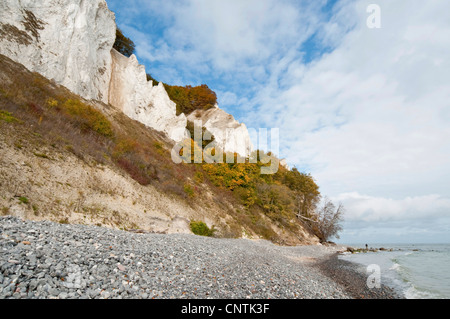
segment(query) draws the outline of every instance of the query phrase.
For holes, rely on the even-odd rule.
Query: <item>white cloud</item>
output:
[[[248,116],[247,123],[258,122],[280,128],[282,153],[292,165],[309,170],[316,179],[323,193],[342,200],[345,204],[348,231],[359,230],[351,238],[364,238],[372,227],[374,236],[414,240],[414,234],[430,235],[435,231],[437,240],[450,240],[438,226],[450,226],[450,103],[450,61],[447,56],[450,51],[450,21],[447,14],[450,10],[450,3],[445,1],[377,1],[382,9],[382,29],[370,29],[366,27],[368,1],[342,1],[336,9],[334,17],[318,33],[318,38],[333,50],[307,65],[295,60],[291,62],[286,72],[277,74],[282,87],[267,85],[253,101],[257,108],[258,117]]]
[[[307,30],[311,22],[311,18],[316,16],[307,14],[318,7],[308,8],[303,12],[298,10],[293,3],[288,1],[262,0],[250,0],[246,1],[236,0],[227,1],[193,0],[174,8],[173,14],[174,18],[174,25],[165,32],[171,42],[184,49],[191,47],[204,53],[204,61],[211,62],[216,70],[227,70],[238,67],[246,67],[250,64],[254,65],[265,61],[275,54],[296,43],[300,43],[307,38],[311,31]]]
[[[289,55],[289,51],[297,48],[315,32],[323,18],[320,9],[326,0],[315,1],[235,0],[146,1],[142,0],[129,1],[125,3],[114,0],[109,0],[110,7],[120,16],[119,24],[136,43],[138,55],[149,63],[157,63],[170,64],[173,69],[177,70],[178,76],[188,80],[186,84],[192,84],[192,78],[199,82],[206,76],[228,77],[230,81],[249,88],[258,86],[270,76],[270,68]]]
[[[348,215],[355,226],[359,220],[383,223],[391,222],[400,229],[409,222],[444,215],[450,196],[450,90],[450,21],[448,17],[450,2],[443,0],[377,0],[381,8],[382,29],[369,29],[366,25],[368,0],[339,0],[327,22],[321,9],[326,1],[231,0],[149,1],[127,2],[123,15],[123,25],[138,45],[137,50],[140,56],[156,68],[161,80],[175,84],[198,84],[208,77],[220,83],[218,91],[219,103],[250,127],[280,127],[281,157],[286,157],[290,165],[305,168],[316,178],[323,194],[345,199]],[[313,34],[316,47],[313,55],[316,59],[305,65],[305,53],[311,54],[309,47],[303,47]],[[422,225],[414,224],[408,231],[418,233]],[[377,224],[384,230],[389,229],[389,224]],[[142,24],[142,15],[148,15],[147,23]]]
[[[343,2],[338,15],[348,20],[334,18],[331,22],[334,26],[338,22],[345,25],[328,30],[326,39],[330,38],[330,34],[338,34],[339,42],[332,52],[306,66],[293,62],[286,73],[279,75],[284,88],[267,86],[257,98],[259,116],[257,120],[264,120],[265,124],[281,128],[282,150],[292,165],[309,167],[324,191],[333,195],[345,192],[355,191],[387,195],[391,191],[393,197],[403,197],[409,192],[422,195],[430,192],[426,187],[434,187],[437,181],[442,195],[450,196],[450,183],[441,176],[450,174],[448,162],[450,155],[449,99],[450,95],[450,60],[446,57],[450,51],[450,20],[444,18],[450,9],[450,3],[443,1],[434,1],[432,5],[417,1],[378,1],[382,9],[382,29],[370,29],[365,26],[367,1]],[[349,30],[349,25],[354,28],[342,35],[337,29]],[[248,116],[248,122],[254,121],[254,117]]]
[[[216,91],[216,93],[220,102],[221,106],[233,106],[237,104],[238,102],[238,98],[236,94],[232,92],[228,91],[224,92],[218,91]]]
[[[412,197],[408,197],[401,199],[396,199],[363,195],[356,192],[344,193],[332,198],[334,200],[343,203],[346,209],[345,219],[349,221],[376,222],[398,221],[407,219],[411,220],[418,219],[428,219],[432,220],[437,218],[446,217],[450,217],[450,199],[436,194]]]

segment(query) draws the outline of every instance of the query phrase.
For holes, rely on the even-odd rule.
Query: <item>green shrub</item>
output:
[[[209,237],[213,236],[215,231],[214,226],[210,229],[204,222],[198,221],[191,221],[190,223],[190,227],[192,232],[197,235],[203,236],[207,236]]]
[[[198,146],[204,149],[215,140],[215,136],[204,127],[202,127],[201,130],[201,136],[199,136],[199,138],[201,137],[201,143],[198,143]],[[195,139],[195,131],[196,127],[194,122],[188,120],[187,123],[186,128],[189,132],[191,137],[191,139]]]
[[[102,113],[91,106],[83,103],[81,101],[73,99],[69,99],[64,102],[63,108],[67,114],[73,118],[80,125],[82,129],[95,131],[97,133],[106,137],[113,137],[113,131],[112,126],[110,122]]]
[[[123,156],[125,154],[134,153],[138,150],[139,146],[139,143],[135,140],[131,138],[126,138],[120,137],[117,141],[113,151],[113,156],[118,158],[119,157]]]
[[[55,99],[50,97],[50,98],[47,99],[46,104],[48,108],[56,108],[58,105],[58,101]]]
[[[13,116],[12,115],[11,113],[6,111],[0,110],[0,120],[2,120],[8,123],[19,122],[19,120]]]
[[[185,184],[184,187],[184,192],[190,197],[194,197],[195,195],[195,193],[190,184]]]
[[[7,208],[6,206],[2,208],[1,213],[3,216],[9,215],[10,211],[8,206]]]
[[[204,176],[202,172],[198,171],[194,174],[194,179],[196,183],[201,184],[204,182]]]
[[[67,217],[66,218],[60,219],[59,222],[61,224],[69,224],[69,221]]]
[[[133,41],[129,38],[125,36],[119,28],[117,28],[116,31],[116,38],[113,47],[115,49],[122,54],[128,57],[129,57],[134,53],[135,49],[135,45]]]
[[[190,86],[180,87],[182,86],[173,86],[164,84],[166,90],[171,100],[176,103],[177,115],[183,113],[187,115],[191,113],[197,109],[203,110],[207,110],[214,107],[217,102],[217,98],[216,93],[209,88],[206,84],[194,87]]]
[[[29,202],[28,198],[21,196],[20,198],[19,196],[19,201],[24,204],[28,204]]]
[[[152,81],[154,86],[158,85],[159,83],[159,81],[158,81],[151,76],[151,75],[147,73],[146,75],[147,77],[147,81]]]
[[[156,142],[152,145],[155,147],[156,151],[159,155],[164,156],[165,154],[165,150],[163,144],[160,142]]]
[[[33,153],[35,156],[46,159],[50,159],[49,156],[43,153],[38,153],[37,152]]]

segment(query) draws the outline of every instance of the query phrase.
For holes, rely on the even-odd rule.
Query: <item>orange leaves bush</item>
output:
[[[209,88],[206,84],[194,87],[190,86],[180,87],[182,86],[172,86],[165,84],[165,88],[171,100],[175,102],[177,106],[177,115],[183,113],[187,115],[197,109],[201,109],[206,110],[212,108],[217,102],[217,98],[216,93]]]

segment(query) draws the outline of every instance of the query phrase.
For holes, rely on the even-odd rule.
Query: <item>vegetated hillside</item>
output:
[[[188,115],[194,111],[198,109],[203,110],[207,110],[214,107],[217,103],[217,98],[216,93],[212,90],[205,84],[193,87],[189,85],[185,86],[179,86],[171,85],[164,83],[163,84],[171,100],[176,103],[177,115],[184,113],[186,115]],[[149,74],[147,74],[147,81],[153,81],[153,84],[159,84],[159,81],[155,79]],[[118,41],[116,38],[116,42]]]
[[[311,214],[321,194],[311,176],[281,167],[275,175],[262,175],[258,172],[262,164],[175,164],[171,159],[172,142],[163,134],[155,131],[131,119],[112,107],[99,102],[88,102],[0,54],[0,214],[10,214],[33,220],[49,219],[63,223],[93,224],[124,229],[139,229],[155,232],[190,232],[191,221],[204,222],[216,231],[206,234],[222,237],[245,237],[269,239],[277,243],[293,245],[317,242],[319,238],[296,217],[297,213]],[[200,223],[191,223],[198,228]]]

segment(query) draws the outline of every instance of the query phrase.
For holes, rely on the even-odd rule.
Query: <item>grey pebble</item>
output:
[[[299,262],[302,256],[320,259],[331,256],[337,249],[315,246],[281,247],[266,241],[254,241],[242,239],[218,239],[185,234],[164,235],[147,233],[141,234],[86,225],[66,225],[44,221],[40,222],[24,221],[10,216],[0,217],[0,298],[58,298],[62,299],[131,298],[258,298],[352,298],[342,286],[326,276],[312,264]],[[11,245],[11,239],[21,234],[39,239],[30,240],[31,245]]]

